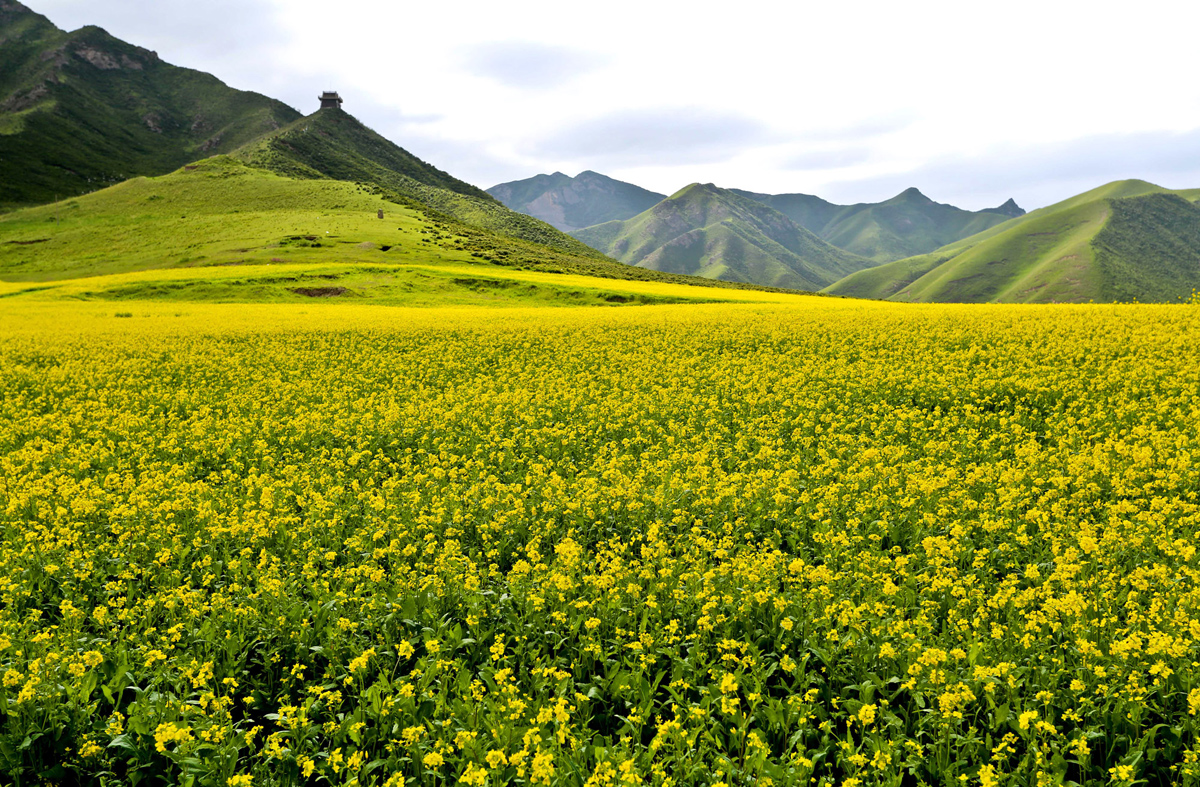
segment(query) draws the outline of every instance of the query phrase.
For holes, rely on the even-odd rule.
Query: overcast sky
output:
[[[1128,3],[1021,0],[988,4],[931,0],[831,3],[745,1],[718,6],[650,0],[609,0],[604,3],[351,0],[23,0],[66,30],[96,23],[122,39],[157,51],[166,61],[211,72],[234,87],[267,93],[305,112],[315,111],[319,90],[339,89],[349,112],[435,166],[482,187],[546,172],[594,170],[668,194],[694,181],[771,193],[808,192],[839,202],[880,201],[914,185],[933,199],[975,209],[998,205],[1010,196],[1031,210],[1115,179],[1139,177],[1170,187],[1200,187],[1200,84],[1194,59],[1200,4],[1161,0]]]

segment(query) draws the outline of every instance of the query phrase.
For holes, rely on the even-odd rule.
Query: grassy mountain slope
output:
[[[368,128],[342,109],[325,109],[300,119],[238,151],[235,157],[291,177],[305,178],[317,176],[346,181],[369,181],[384,185],[406,186],[411,182],[491,201],[490,195],[430,165]]]
[[[535,218],[510,210],[481,189],[466,183],[424,162],[375,132],[341,109],[324,109],[259,139],[236,152],[235,156],[251,165],[294,178],[321,178],[374,184],[389,193],[417,201],[445,215],[479,228],[542,244],[580,256],[596,256],[594,250]]]
[[[734,193],[767,205],[786,216],[798,225],[819,236],[826,226],[830,225],[846,207],[829,202],[817,196],[805,194],[791,194],[771,195],[735,189],[729,189]]]
[[[887,262],[933,251],[945,245],[987,229],[1023,212],[1012,200],[993,210],[973,212],[933,201],[913,187],[882,203],[863,203],[852,205],[837,205],[811,195],[798,194],[768,195],[734,190],[739,194],[772,207],[834,246],[877,262]]]
[[[1009,217],[995,213],[974,213],[931,200],[913,187],[889,200],[854,211],[848,211],[823,230],[822,237],[834,245],[879,262],[894,260],[933,250],[1006,221]]]
[[[374,187],[326,179],[293,179],[258,169],[228,156],[216,156],[160,177],[135,179],[61,203],[12,211],[0,216],[0,282],[0,297],[33,297],[48,293],[96,299],[238,300],[292,300],[326,296],[369,297],[410,304],[526,301],[571,304],[657,303],[666,301],[745,299],[731,292],[750,288],[634,268],[596,255],[574,255],[468,226],[428,211],[409,201],[391,202]]]
[[[85,193],[134,176],[163,174],[197,158],[236,149],[259,136],[297,119],[300,114],[282,103],[261,95],[232,89],[211,75],[166,64],[153,52],[122,42],[94,26],[67,33],[14,0],[0,0],[0,207],[50,202],[56,197]]]
[[[1144,181],[1130,180],[1112,183],[991,228],[926,255],[905,259],[852,275],[828,288],[826,292],[846,296],[929,302],[1068,302],[1130,300],[1170,301],[1187,296],[1200,280],[1200,209],[1194,203],[1200,192],[1171,192]]]
[[[823,292],[844,297],[883,300],[890,299],[899,292],[947,260],[948,256],[935,252],[930,254],[917,256],[857,271],[825,288]]]
[[[512,209],[538,218],[564,231],[571,231],[611,221],[631,218],[663,200],[667,196],[590,171],[586,171],[573,178],[560,172],[497,185],[487,192]]]
[[[1103,284],[1101,295],[1105,301],[1123,301],[1168,302],[1187,297],[1193,289],[1200,289],[1200,206],[1178,194],[1158,193],[1139,197],[1113,200],[1111,218],[1092,242],[1093,253]]]
[[[827,244],[780,213],[760,203],[708,184],[692,184],[632,219],[590,227],[572,234],[590,245],[621,261],[647,269],[796,289],[817,289],[871,263]]]

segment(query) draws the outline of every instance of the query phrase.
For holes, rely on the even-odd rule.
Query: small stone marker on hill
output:
[[[384,212],[382,208],[378,210],[378,219],[382,220],[383,218],[384,220]]]

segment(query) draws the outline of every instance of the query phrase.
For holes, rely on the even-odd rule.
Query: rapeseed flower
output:
[[[1200,502],[1195,468],[1200,466],[1200,311],[1182,307],[914,307],[815,299],[802,305],[523,312],[411,310],[186,307],[194,316],[116,321],[87,303],[18,320],[0,310],[0,661],[10,749],[46,747],[83,781],[102,771],[120,780],[135,751],[152,756],[164,779],[219,783],[235,772],[269,785],[304,779],[558,780],[794,783],[872,781],[1086,782],[1183,779],[1196,764],[1200,634]],[[1154,760],[1115,740],[1143,741],[1156,724]],[[64,732],[61,741],[32,735],[47,725]]]

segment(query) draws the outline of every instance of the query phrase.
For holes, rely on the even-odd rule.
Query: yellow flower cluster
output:
[[[1188,306],[924,307],[814,299],[795,305],[700,305],[611,310],[412,310],[188,305],[119,321],[91,306],[52,305],[0,320],[0,744],[0,770],[11,778],[257,784],[623,784],[1196,783],[1200,750],[1200,312]]]

